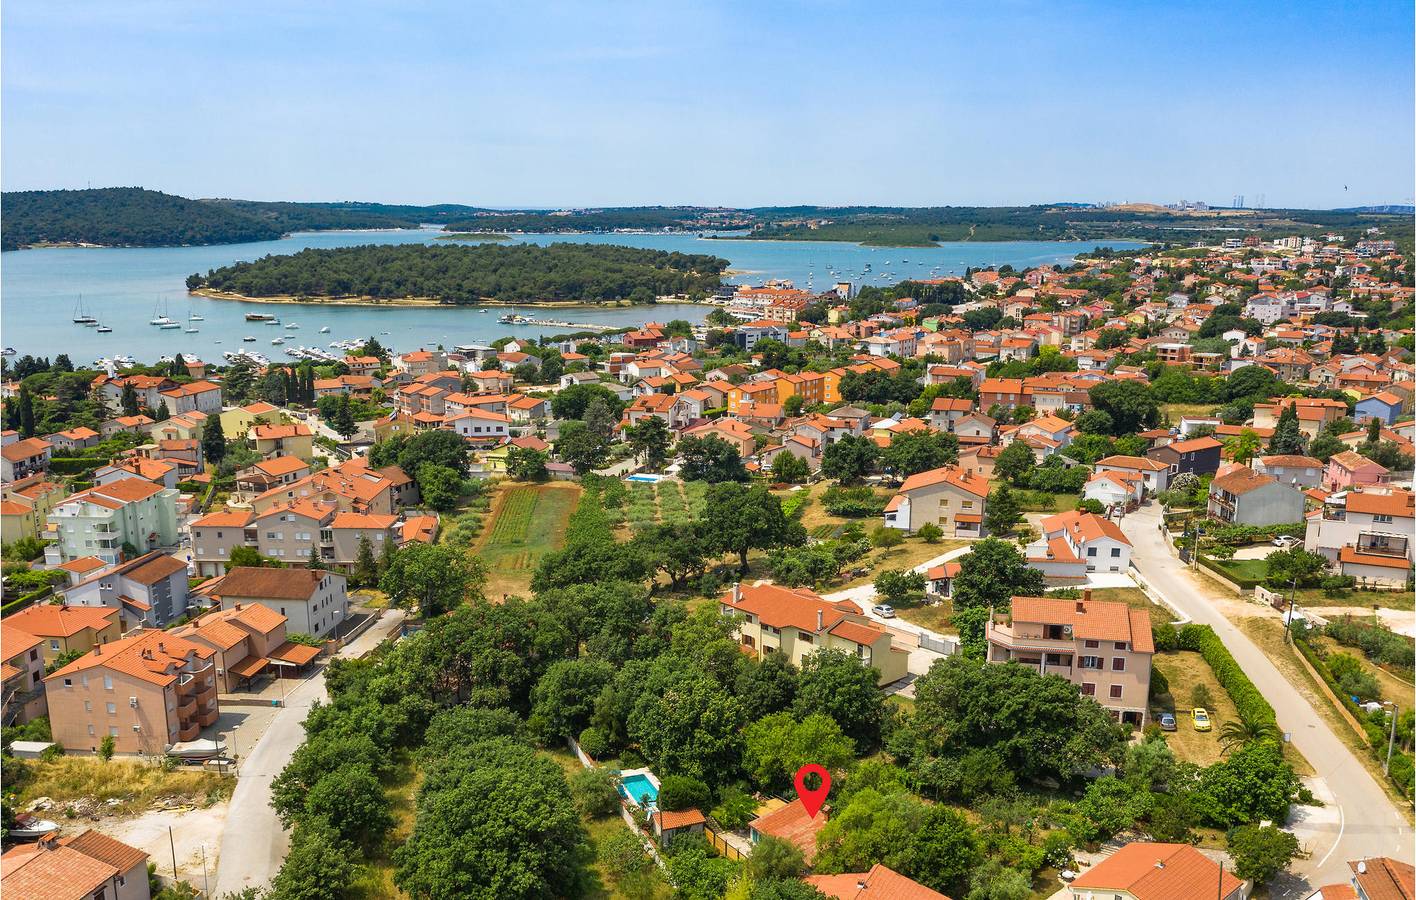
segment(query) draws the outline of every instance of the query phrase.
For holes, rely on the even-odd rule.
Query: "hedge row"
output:
[[[1177,642],[1178,649],[1199,652],[1234,702],[1240,719],[1247,724],[1269,723],[1276,724],[1276,715],[1273,708],[1243,671],[1211,626],[1189,623],[1178,629]]]
[[[0,606],[0,617],[6,616],[24,609],[32,605],[39,600],[52,594],[52,587],[44,587],[21,596],[12,601]]]
[[[1200,553],[1198,560],[1199,564],[1245,590],[1249,590],[1261,584],[1263,580],[1242,577],[1226,569],[1217,561]]]
[[[55,457],[50,460],[49,469],[53,474],[67,475],[90,474],[98,468],[109,464],[109,460],[88,458],[70,457]]]

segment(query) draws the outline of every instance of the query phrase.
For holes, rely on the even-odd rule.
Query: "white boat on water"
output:
[[[284,328],[288,330],[295,330],[300,328],[300,324],[293,322],[285,324]]]
[[[9,830],[8,834],[10,838],[27,839],[37,839],[58,831],[59,825],[53,821],[39,818],[30,814],[21,814],[16,816],[14,824]]]
[[[257,339],[253,336],[243,336],[242,341],[245,342],[255,342]]]
[[[87,326],[97,325],[98,321],[92,314],[84,310],[82,296],[80,294],[73,316],[72,321],[76,324]]]
[[[113,333],[113,328],[109,326],[103,325],[98,325],[97,329],[96,329],[98,333]]]
[[[329,326],[325,326],[320,329],[320,333],[324,334],[326,333],[330,333],[331,330]]]
[[[7,356],[11,356],[15,355],[17,351],[12,347],[6,347],[0,350],[0,355]]]
[[[284,343],[284,338],[279,337],[270,341],[271,345],[280,345]]]

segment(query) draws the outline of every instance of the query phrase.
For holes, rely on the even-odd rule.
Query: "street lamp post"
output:
[[[1391,710],[1391,718],[1388,749],[1384,765],[1384,774],[1389,774],[1390,763],[1394,747],[1394,742],[1395,730],[1399,709],[1398,705],[1394,702],[1390,702]]]

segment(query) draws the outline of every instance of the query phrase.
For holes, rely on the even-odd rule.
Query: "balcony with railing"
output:
[[[177,710],[177,714],[179,721],[184,723],[194,718],[198,711],[198,705],[195,698],[183,698],[179,703]]]
[[[179,697],[187,698],[195,694],[198,684],[195,675],[184,673],[178,677],[177,686],[177,693]]]
[[[1012,622],[1004,615],[1000,615],[987,625],[986,636],[987,641],[1012,649],[1021,650],[1033,649],[1041,652],[1071,650],[1076,646],[1068,626]]]
[[[214,680],[210,680],[201,685],[194,697],[199,706],[203,707],[215,701],[217,694],[217,688]]]
[[[213,703],[209,709],[204,709],[198,714],[197,719],[198,724],[202,727],[206,727],[215,724],[219,717],[219,708]]]
[[[1399,558],[1407,558],[1409,545],[1407,536],[1375,533],[1361,533],[1354,547],[1358,553]]]
[[[200,735],[201,728],[197,722],[193,721],[189,726],[179,728],[178,737],[180,741],[189,741],[197,739]]]

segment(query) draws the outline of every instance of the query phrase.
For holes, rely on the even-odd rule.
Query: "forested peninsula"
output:
[[[135,187],[6,192],[0,198],[4,213],[0,218],[0,249],[9,250],[51,245],[89,245],[115,247],[193,246],[274,240],[291,231],[417,227],[419,218],[330,205],[228,200],[195,200]]]
[[[546,245],[371,245],[326,249],[308,249],[292,255],[270,256],[189,276],[187,289],[251,298],[342,299],[385,301],[416,299],[455,304],[538,302],[651,303],[660,295],[684,294],[697,299],[718,288],[729,261],[717,256],[660,251],[613,245],[559,244]]]

